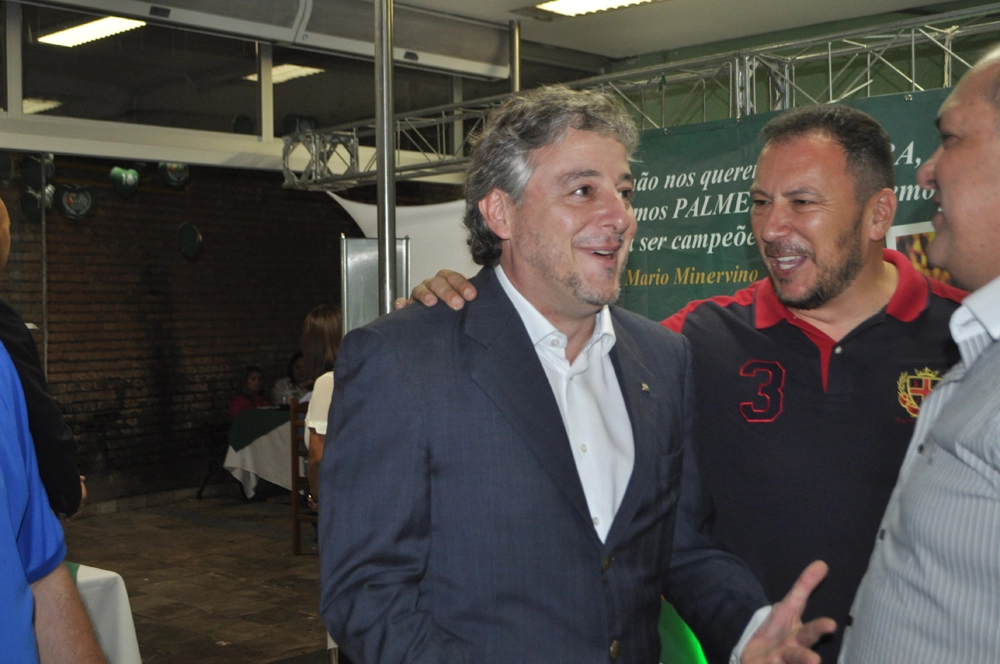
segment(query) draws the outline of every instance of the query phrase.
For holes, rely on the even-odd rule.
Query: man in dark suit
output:
[[[692,449],[693,397],[690,351],[684,339],[641,317],[609,306],[618,296],[619,279],[637,223],[629,202],[633,185],[627,159],[638,140],[634,125],[619,103],[600,93],[549,87],[511,100],[493,114],[477,144],[465,185],[472,256],[485,267],[473,281],[481,295],[463,309],[411,307],[349,334],[341,345],[320,484],[321,607],[326,627],[355,662],[521,663],[658,662],[659,597],[667,596],[698,635],[712,660],[819,662],[807,646],[834,626],[825,618],[803,626],[799,619],[806,597],[825,572],[821,562],[808,568],[787,598],[771,608],[746,564],[717,548],[705,533],[707,510]]]

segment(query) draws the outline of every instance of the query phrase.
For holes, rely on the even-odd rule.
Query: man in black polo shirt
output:
[[[814,648],[826,661],[835,662],[854,594],[866,569],[884,510],[896,481],[922,399],[958,357],[947,323],[965,293],[923,276],[902,254],[882,248],[896,208],[891,147],[885,131],[867,114],[841,106],[821,105],[789,111],[762,129],[764,143],[751,193],[753,229],[770,276],[731,296],[693,302],[663,323],[690,339],[695,360],[698,457],[716,508],[714,533],[755,570],[772,600],[804,560],[823,559],[831,566],[826,582],[812,594],[807,611],[835,618],[839,628],[833,639]]]
[[[947,324],[964,293],[921,275],[902,254],[882,248],[897,208],[890,137],[869,115],[844,106],[822,105],[788,111],[766,125],[753,188],[752,225],[770,276],[730,296],[694,302],[662,323],[690,340],[695,363],[698,454],[701,470],[715,505],[714,534],[753,567],[772,601],[778,600],[805,564],[819,558],[831,565],[827,580],[813,592],[804,617],[831,616],[839,625],[835,637],[815,648],[825,661],[835,662],[851,603],[867,565],[883,512],[893,489],[923,396],[959,357]],[[439,296],[455,308],[476,293],[459,274],[445,271],[414,290],[414,299],[433,305]]]

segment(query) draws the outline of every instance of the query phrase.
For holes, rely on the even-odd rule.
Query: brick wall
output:
[[[93,501],[199,485],[210,455],[221,455],[229,422],[227,408],[248,363],[260,364],[269,384],[283,375],[288,357],[297,347],[303,318],[311,307],[324,301],[339,302],[339,235],[360,236],[358,228],[338,206],[325,194],[285,190],[279,173],[192,167],[190,183],[178,191],[163,185],[153,163],[142,173],[140,189],[127,199],[112,190],[108,175],[115,161],[57,157],[54,182],[90,185],[95,197],[90,216],[73,222],[54,210],[47,215],[49,364],[49,384],[79,442],[78,462]],[[19,211],[23,184],[16,180],[0,192],[12,216],[12,254],[0,291],[28,320],[42,327],[41,267],[41,225],[27,220]],[[184,221],[198,226],[204,239],[201,253],[191,261],[179,252],[177,229]]]

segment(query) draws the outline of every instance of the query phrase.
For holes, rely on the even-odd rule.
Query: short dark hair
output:
[[[481,133],[473,139],[473,149],[465,183],[466,212],[463,221],[469,232],[468,242],[475,263],[489,267],[496,266],[501,254],[501,241],[489,228],[477,206],[494,188],[504,191],[517,203],[521,201],[525,187],[533,171],[531,155],[534,151],[562,140],[569,128],[594,132],[621,142],[630,158],[638,142],[638,132],[634,121],[617,98],[598,90],[575,90],[558,85],[540,88],[510,98],[492,112]]]
[[[826,134],[838,142],[845,151],[848,170],[854,181],[855,195],[858,202],[862,204],[877,192],[885,188],[894,189],[895,181],[891,139],[883,127],[871,116],[859,110],[839,104],[822,104],[789,110],[768,122],[761,131],[760,136],[766,144],[783,143],[814,133]]]

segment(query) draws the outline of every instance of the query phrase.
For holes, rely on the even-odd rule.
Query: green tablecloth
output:
[[[228,433],[229,444],[235,451],[239,451],[249,445],[255,440],[282,425],[289,426],[289,411],[276,409],[249,409],[239,412]]]

